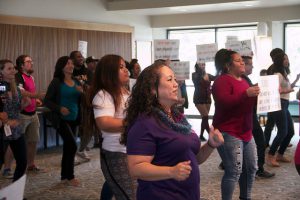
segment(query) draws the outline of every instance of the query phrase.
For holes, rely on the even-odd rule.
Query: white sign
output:
[[[23,199],[25,186],[26,180],[26,174],[19,179],[8,186],[0,190],[0,199],[3,200],[21,200]]]
[[[178,60],[179,58],[179,40],[154,40],[154,60],[162,59],[167,60],[167,59],[172,60]]]
[[[214,61],[215,55],[217,53],[218,49],[218,45],[215,43],[213,44],[208,44],[198,45],[196,46],[197,56],[197,61],[198,63],[202,63]]]
[[[83,57],[86,58],[87,56],[87,46],[88,42],[86,41],[78,41],[78,51],[80,51]]]
[[[190,69],[190,63],[187,61],[180,62],[174,61],[176,62],[171,62],[170,65],[171,68],[174,72],[177,80],[184,80],[189,79]]]
[[[271,75],[267,76],[260,76],[259,81],[258,79],[258,84],[260,88],[260,94],[258,95],[257,104],[257,114],[271,112],[281,110],[281,106],[279,88],[279,79],[278,75]]]
[[[238,41],[238,37],[236,36],[229,36],[225,37],[227,38],[226,42]]]
[[[241,56],[251,56],[252,58],[253,54],[251,43],[251,40],[245,40],[243,41],[232,41],[225,43],[225,47],[226,49],[230,49],[230,50],[238,52]]]

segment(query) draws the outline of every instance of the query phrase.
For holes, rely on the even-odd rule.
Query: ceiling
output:
[[[300,0],[104,0],[106,4],[107,11],[128,14],[153,16],[158,15],[180,14],[191,13],[198,13],[213,12],[222,11],[239,10],[248,9],[265,8],[287,6],[296,5],[300,5]]]

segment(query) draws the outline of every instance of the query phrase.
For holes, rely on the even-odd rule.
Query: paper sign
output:
[[[238,52],[241,56],[251,56],[252,58],[253,54],[251,43],[251,40],[245,40],[243,41],[232,41],[225,43],[225,47],[226,49],[230,49],[230,50]]]
[[[26,174],[19,179],[8,186],[0,190],[0,199],[7,200],[21,200],[23,199],[25,186],[26,180]]]
[[[83,57],[86,58],[87,56],[87,46],[88,42],[86,41],[78,41],[78,51],[80,51]]]
[[[179,40],[154,40],[154,60],[162,59],[167,60],[167,59],[174,60],[178,60],[179,58]]]
[[[198,45],[196,46],[197,56],[197,61],[198,63],[202,63],[214,61],[215,55],[217,53],[218,49],[218,45],[214,43],[215,44],[208,44]]]
[[[188,61],[184,61],[182,62],[171,62],[170,65],[171,68],[174,72],[177,80],[184,80],[189,79],[190,69],[190,63]]]
[[[281,106],[279,88],[279,79],[278,75],[270,75],[268,76],[262,76],[259,78],[258,85],[260,88],[260,94],[258,95],[257,104],[257,114],[271,112],[281,110]]]
[[[236,36],[229,36],[225,37],[227,38],[226,42],[238,41],[238,37]]]

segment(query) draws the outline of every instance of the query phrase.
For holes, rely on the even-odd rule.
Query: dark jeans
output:
[[[270,111],[268,114],[267,112],[267,121],[264,132],[265,140],[265,144],[269,145],[270,140],[272,131],[274,127],[275,123],[272,115]]]
[[[13,153],[14,157],[16,161],[16,167],[14,173],[13,181],[15,181],[22,177],[25,173],[27,166],[27,156],[26,152],[27,152],[26,148],[26,144],[25,139],[23,134],[22,133],[21,137],[16,140],[12,140],[8,141],[9,140],[4,140],[3,135],[4,134],[2,130],[1,129],[0,136],[0,140],[1,144],[0,149],[0,170],[4,161],[5,153],[7,149],[8,145],[9,145]]]
[[[293,121],[290,114],[289,109],[288,111],[289,101],[287,100],[281,99],[281,110],[279,111],[272,112],[271,114],[273,118],[278,129],[278,131],[276,137],[275,137],[269,151],[270,156],[271,155],[275,155],[276,152],[279,146],[279,148],[278,153],[283,155],[291,140],[294,134],[294,128]]]
[[[263,164],[264,166],[265,160],[265,140],[264,136],[263,131],[258,121],[257,116],[254,112],[253,114],[253,129],[252,131],[254,139],[256,144],[258,160],[258,169],[262,171],[264,171]]]
[[[65,179],[70,180],[74,178],[74,160],[77,149],[76,139],[75,135],[76,131],[77,123],[76,121],[69,121],[61,120],[60,125],[60,127],[58,131],[63,141],[63,152],[61,164],[61,180]]]

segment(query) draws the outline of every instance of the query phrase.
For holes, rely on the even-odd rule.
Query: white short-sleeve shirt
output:
[[[123,119],[125,116],[124,112],[125,106],[125,104],[129,95],[123,95],[120,107],[116,112],[112,96],[106,91],[104,90],[100,90],[95,96],[92,103],[94,108],[93,107],[94,115],[95,119],[99,117],[109,116],[112,117]],[[103,130],[101,130],[103,139],[102,148],[105,150],[113,152],[121,152],[126,153],[126,148],[125,146],[120,144],[120,140],[121,132],[107,132]]]

